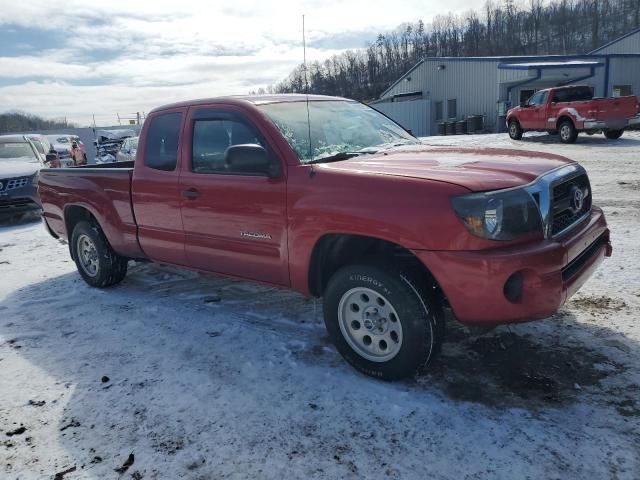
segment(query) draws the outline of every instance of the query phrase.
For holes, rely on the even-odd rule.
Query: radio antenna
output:
[[[309,100],[309,89],[307,69],[306,56],[306,47],[305,24],[305,16],[303,13],[302,18],[302,26],[303,48],[303,61],[304,75],[305,87],[306,103],[308,126],[309,155],[310,160],[313,160],[312,150],[311,135],[310,119]]]

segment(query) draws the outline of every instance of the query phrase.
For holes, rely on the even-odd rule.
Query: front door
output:
[[[545,112],[546,114],[546,101],[548,92],[542,91],[533,95],[527,102],[527,108],[523,109],[524,121],[521,122],[522,126],[527,129],[536,129],[538,130],[545,129],[546,123]]]
[[[185,237],[185,250],[189,264],[199,269],[282,285],[289,285],[287,246],[286,185],[284,174],[272,179],[261,172],[234,171],[225,161],[225,151],[230,145],[247,144],[259,144],[266,148],[273,162],[280,162],[262,133],[245,116],[229,107],[213,107],[190,108],[186,127],[180,184],[183,195],[182,206],[182,219]]]

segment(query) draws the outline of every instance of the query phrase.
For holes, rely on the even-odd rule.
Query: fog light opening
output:
[[[505,283],[503,291],[505,296],[507,300],[513,303],[517,303],[521,301],[522,297],[523,281],[523,276],[521,272],[516,272],[509,277]]]

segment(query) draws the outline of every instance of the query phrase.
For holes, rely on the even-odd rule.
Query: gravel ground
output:
[[[313,478],[494,479],[572,479],[585,478],[638,479],[640,464],[640,134],[627,134],[616,143],[599,136],[581,136],[577,144],[567,147],[548,135],[527,135],[522,142],[513,142],[505,135],[430,137],[427,144],[507,147],[553,152],[581,161],[590,174],[596,203],[604,208],[611,226],[614,255],[558,314],[548,320],[498,329],[478,337],[453,322],[442,355],[429,370],[411,381],[384,383],[359,375],[343,362],[325,335],[319,302],[285,291],[148,264],[133,265],[127,278],[117,287],[102,291],[89,288],[79,277],[65,247],[51,238],[37,221],[0,225],[0,478],[105,479]]]

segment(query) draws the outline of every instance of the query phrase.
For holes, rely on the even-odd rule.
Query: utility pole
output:
[[[136,112],[137,121],[137,125],[140,125],[140,118],[141,120],[140,112]]]

